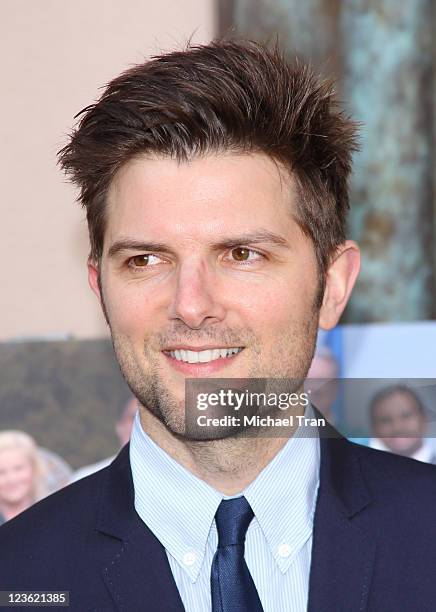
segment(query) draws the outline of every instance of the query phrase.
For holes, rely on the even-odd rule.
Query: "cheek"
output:
[[[395,425],[393,423],[389,422],[388,423],[376,424],[374,428],[375,433],[380,437],[386,437],[390,436],[395,429]]]
[[[19,470],[13,477],[12,481],[16,488],[23,489],[28,488],[32,485],[34,478],[34,469],[30,466],[26,466]]]
[[[156,295],[152,295],[147,292],[130,287],[118,292],[115,287],[111,294],[105,295],[105,303],[108,316],[112,330],[117,333],[127,336],[132,337],[140,333],[144,336],[148,335],[156,324],[156,319],[158,308],[158,304],[156,299]]]
[[[0,492],[1,492],[7,495],[8,493],[22,491],[31,488],[34,478],[34,471],[32,466],[25,466],[8,474],[3,474],[0,478]]]
[[[405,424],[404,429],[409,432],[413,434],[419,435],[422,431],[421,423],[415,418],[411,419]]]
[[[30,466],[23,470],[22,479],[23,480],[21,480],[23,484],[28,484],[30,485],[33,481],[35,477],[35,473],[32,467]]]
[[[248,287],[238,299],[239,310],[244,313],[247,319],[252,322],[253,327],[262,327],[269,334],[281,334],[283,329],[288,330],[301,326],[312,320],[314,312],[313,307],[315,293],[312,285],[306,284],[290,283],[288,279],[282,279],[274,282],[266,282],[250,291]]]

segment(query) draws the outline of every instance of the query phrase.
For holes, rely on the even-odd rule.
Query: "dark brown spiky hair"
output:
[[[161,55],[127,70],[109,83],[99,100],[78,113],[81,118],[67,145],[59,151],[59,164],[80,190],[78,199],[86,209],[91,245],[91,258],[97,260],[101,257],[105,230],[106,195],[115,173],[134,156],[143,153],[167,156],[183,161],[198,155],[224,151],[264,153],[285,167],[295,179],[298,191],[297,220],[305,233],[313,239],[322,279],[331,255],[344,240],[347,211],[349,207],[347,182],[351,167],[351,154],[356,148],[356,125],[339,110],[333,96],[331,82],[317,79],[310,68],[300,61],[288,62],[277,47],[271,50],[256,42],[219,40],[206,45],[189,46],[184,50]]]

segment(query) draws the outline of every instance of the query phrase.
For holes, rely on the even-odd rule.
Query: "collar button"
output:
[[[286,543],[283,543],[278,547],[277,552],[278,554],[281,558],[285,558],[289,557],[291,553],[291,549],[290,545]]]
[[[190,566],[194,565],[197,559],[197,555],[193,552],[188,552],[184,554],[183,558],[183,562],[186,566]]]

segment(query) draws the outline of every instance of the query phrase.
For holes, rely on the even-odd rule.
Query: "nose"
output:
[[[176,285],[170,308],[170,318],[179,319],[192,329],[199,329],[206,324],[222,321],[225,315],[225,309],[220,297],[219,285],[215,272],[203,261],[190,261],[180,265],[177,277]]]

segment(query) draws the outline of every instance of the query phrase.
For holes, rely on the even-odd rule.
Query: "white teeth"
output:
[[[212,353],[211,354],[211,360],[215,360],[220,358],[221,356],[221,350],[219,349],[214,349],[208,352]]]
[[[206,363],[220,358],[225,358],[238,353],[243,349],[241,348],[218,348],[214,349],[210,349],[202,351],[195,351],[179,349],[174,351],[170,351],[170,355],[177,360],[190,363]]]
[[[199,362],[204,363],[206,363],[212,360],[213,350],[206,350],[198,353],[198,358]]]
[[[182,351],[182,355],[186,355],[186,361],[188,361],[188,363],[198,363],[199,359],[199,353],[192,351],[188,350],[186,351]]]

